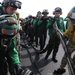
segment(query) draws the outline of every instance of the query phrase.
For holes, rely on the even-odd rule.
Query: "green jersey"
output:
[[[57,18],[55,20],[57,24],[57,25],[61,32],[64,32],[65,31],[64,22],[63,18],[61,17]],[[53,33],[54,29],[53,28],[53,24],[51,20],[48,20],[47,27],[49,30],[49,35],[51,36]]]
[[[10,49],[8,53],[9,55],[8,54],[10,61],[11,59],[11,63],[14,64],[19,64],[20,63],[17,50],[16,49],[16,38],[14,38],[13,40],[12,38],[11,44],[9,48]],[[3,8],[1,4],[0,7],[0,16],[3,15],[4,15],[2,8]],[[14,17],[16,20],[17,18],[17,17],[15,13],[11,16]],[[4,19],[6,17],[2,18],[4,17],[0,18],[0,20]],[[0,43],[0,45],[1,45],[1,44]]]

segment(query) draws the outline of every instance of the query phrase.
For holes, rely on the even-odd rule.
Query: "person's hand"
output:
[[[11,24],[16,24],[17,25],[18,24],[18,20],[14,19],[16,18],[11,17],[7,17],[5,18],[7,21],[7,23],[13,25]]]
[[[52,23],[53,25],[55,22],[55,17],[49,16],[49,19]]]
[[[67,36],[63,35],[64,38],[66,40],[64,41],[68,41],[69,38]]]

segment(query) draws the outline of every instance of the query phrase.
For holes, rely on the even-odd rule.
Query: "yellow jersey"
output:
[[[69,18],[68,23],[68,28],[67,29],[64,33],[64,35],[69,37],[69,41],[74,44],[75,44],[75,23],[72,23]]]

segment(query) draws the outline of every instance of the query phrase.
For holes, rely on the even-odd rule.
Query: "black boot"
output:
[[[41,54],[42,54],[46,52],[47,50],[48,49],[44,49],[40,50],[36,53]]]
[[[47,60],[49,58],[46,57],[43,59]]]
[[[59,67],[56,71],[55,69],[53,73],[56,74],[62,74],[66,72],[66,69],[61,69]]]
[[[55,57],[52,57],[52,61],[55,63],[59,62],[58,61]]]
[[[53,62],[56,63],[59,61],[56,59],[56,52],[53,52],[52,59]]]

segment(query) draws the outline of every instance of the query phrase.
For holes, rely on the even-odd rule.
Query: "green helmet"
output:
[[[1,29],[1,33],[4,35],[13,36],[17,34],[19,27],[18,29],[18,25],[10,25],[12,26],[8,25],[3,25]]]
[[[10,25],[9,23],[4,23],[4,26],[3,24],[0,30],[0,34],[2,35],[9,36],[13,36],[17,34],[19,29],[19,26],[15,24]],[[10,15],[5,15],[5,19],[7,17]],[[2,16],[4,17],[4,15]],[[3,18],[3,19],[4,19],[4,18]]]
[[[22,3],[20,1],[16,0],[3,0],[2,5],[5,7],[11,6],[14,7],[21,9],[21,7]]]

